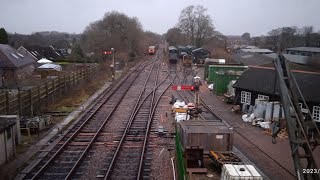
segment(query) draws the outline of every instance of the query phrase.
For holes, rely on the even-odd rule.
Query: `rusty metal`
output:
[[[186,147],[197,146],[202,146],[205,152],[210,150],[221,151],[232,151],[233,145],[233,129],[229,129],[224,123],[220,122],[199,120],[199,121],[192,120],[188,121],[180,121],[181,131],[181,142],[184,151]]]

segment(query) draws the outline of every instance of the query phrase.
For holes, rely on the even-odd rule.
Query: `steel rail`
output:
[[[98,107],[93,106],[90,108],[97,108],[87,117],[86,117],[84,121],[81,125],[63,144],[51,157],[36,173],[31,179],[36,179],[48,166],[53,160],[54,159],[61,153],[64,148],[76,135],[83,127],[89,120],[102,106],[111,96],[112,95],[116,92],[117,89],[115,89],[111,94],[111,95],[104,100]],[[147,64],[142,64],[142,65],[137,68],[137,69],[142,67],[143,68],[139,71],[137,75],[141,73],[144,68],[143,67]],[[119,88],[134,72],[134,71],[117,87]],[[66,136],[67,134],[63,135]]]
[[[133,111],[129,119],[129,121],[126,127],[125,126],[124,132],[120,140],[114,155],[111,161],[107,171],[104,177],[105,180],[107,179],[110,174],[112,168],[119,151],[121,147],[128,130],[131,125],[132,122],[136,113],[137,113],[139,107],[139,101],[140,101],[142,96],[144,92],[148,81],[152,73],[153,67],[154,69],[155,62],[153,62],[152,68],[148,76],[140,93],[137,101],[133,109]],[[142,101],[140,105],[144,102]],[[145,97],[145,98],[146,99],[148,96]]]

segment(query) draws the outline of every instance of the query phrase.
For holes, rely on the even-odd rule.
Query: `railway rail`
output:
[[[136,78],[144,68],[146,64],[140,66],[129,75],[126,77],[126,81],[121,82],[119,85],[104,94],[95,104],[95,105],[82,116],[79,121],[46,156],[42,158],[32,170],[24,176],[24,179],[69,179],[73,174],[75,170],[85,155],[86,155],[96,139],[102,128],[115,110],[124,96],[123,96],[128,90]],[[131,83],[124,83],[129,82]]]
[[[73,126],[68,128],[68,132],[64,133],[63,137],[57,138],[57,143],[52,147],[45,150],[46,152],[41,154],[36,162],[26,168],[16,179],[91,179],[95,178],[102,179],[135,179],[150,178],[151,164],[153,156],[152,151],[155,145],[153,141],[154,135],[149,133],[155,133],[153,123],[156,107],[171,84],[168,78],[170,74],[162,75],[163,79],[159,79],[161,63],[158,54],[155,59],[150,62],[143,63],[105,92],[100,97],[97,101],[76,120]]]
[[[159,120],[161,112],[156,107],[160,104],[164,106],[164,96],[168,96],[168,88],[173,84],[179,85],[183,84],[191,85],[193,81],[193,77],[197,75],[202,69],[196,71],[190,67],[182,67],[178,64],[168,65],[168,71],[160,78],[160,70],[163,63],[158,56],[152,61],[143,63],[133,68],[129,73],[101,95],[68,129],[61,137],[57,137],[57,141],[56,145],[49,148],[39,156],[35,163],[27,167],[16,179],[150,179],[155,178],[154,166],[153,159],[155,158],[154,149],[160,144],[155,141],[155,124],[159,124]],[[269,172],[278,168],[281,173],[285,173],[287,177],[294,178],[294,174],[276,160],[261,149],[234,127],[235,137],[239,142],[240,150],[242,146],[249,148],[248,152],[253,153],[259,156],[266,158],[262,164],[272,166],[266,170]],[[203,110],[199,117],[205,120],[222,121],[227,125],[223,119],[206,103],[204,99],[200,98],[201,105]],[[194,93],[183,91],[176,91],[177,95],[186,102],[192,102],[194,97]],[[169,144],[162,138],[161,143],[165,142],[169,151]],[[161,176],[167,178],[173,176],[167,175]],[[159,155],[163,150],[162,145],[160,150]],[[260,167],[262,170],[266,167]]]

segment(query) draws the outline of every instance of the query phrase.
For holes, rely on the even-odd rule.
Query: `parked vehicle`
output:
[[[192,62],[192,56],[190,55],[183,55],[182,62],[184,66],[191,66]]]
[[[155,46],[149,46],[149,47],[148,51],[150,55],[151,55],[155,54],[156,48]]]
[[[193,62],[194,63],[198,65],[201,64],[199,65],[204,65],[205,61],[206,58],[210,58],[210,53],[209,51],[202,48],[200,48],[192,50]]]
[[[178,55],[178,51],[176,47],[174,46],[169,46],[168,50],[169,48],[169,63],[175,64],[175,62],[176,64],[179,58]]]
[[[184,54],[185,56],[187,54],[187,50],[188,50],[185,46],[179,45],[175,46],[177,47],[179,55],[179,58],[182,58]]]

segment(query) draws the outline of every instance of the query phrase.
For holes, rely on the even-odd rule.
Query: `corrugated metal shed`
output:
[[[287,60],[294,63],[303,64],[307,64],[308,56],[297,55],[287,54],[282,54],[286,59]],[[274,59],[279,55],[275,53],[270,53],[272,54],[265,54],[262,56],[272,57],[270,58]]]
[[[315,52],[320,53],[320,48],[316,47],[296,47],[294,48],[286,48],[285,51],[298,51],[311,52]]]
[[[207,83],[209,84],[213,83],[214,85],[214,92],[218,94],[222,94],[226,92],[227,92],[227,87],[231,80],[237,80],[239,76],[241,76],[244,70],[247,69],[247,66],[226,65],[209,65],[208,74],[208,78]]]

